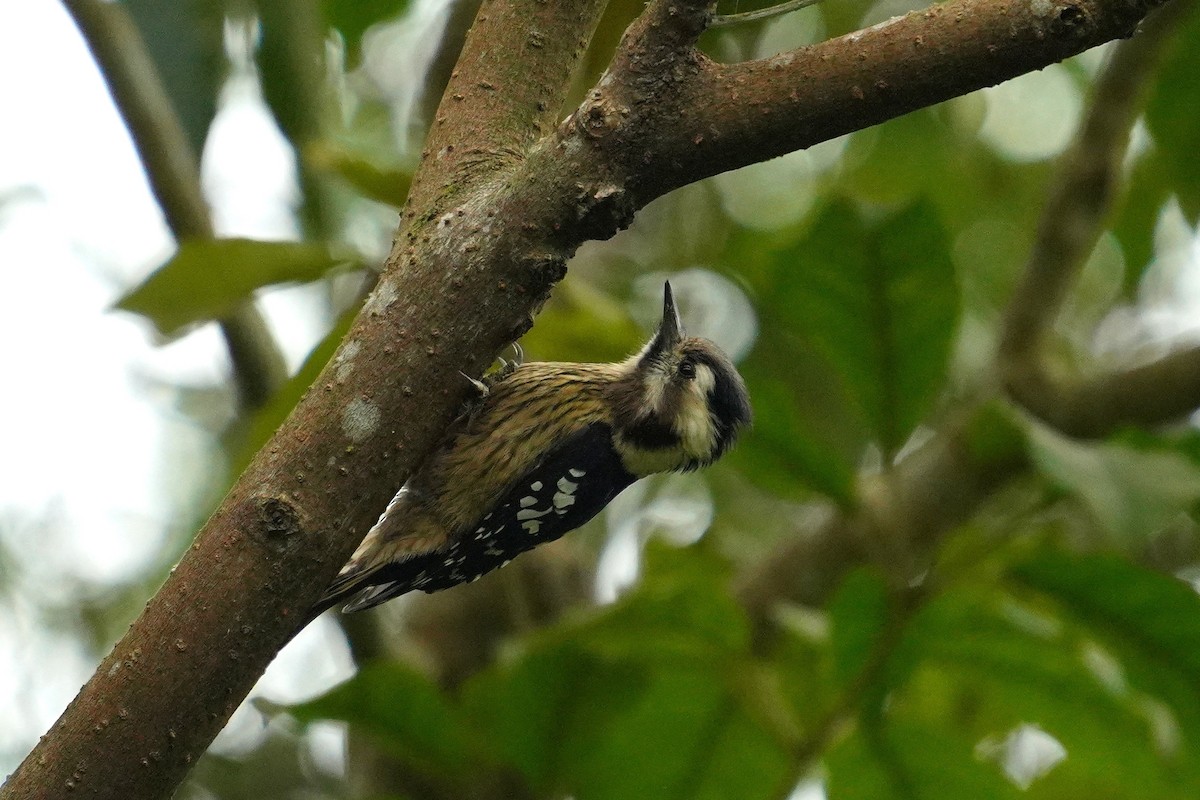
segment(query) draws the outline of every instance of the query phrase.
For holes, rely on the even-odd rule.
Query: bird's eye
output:
[[[696,374],[696,366],[694,362],[686,360],[681,362],[678,371],[680,376],[687,380],[691,380],[695,378]]]

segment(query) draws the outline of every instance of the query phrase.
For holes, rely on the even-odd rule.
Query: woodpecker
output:
[[[340,603],[346,613],[366,609],[413,590],[432,592],[475,580],[541,543],[552,541],[589,521],[630,483],[654,473],[691,471],[715,462],[733,443],[740,429],[752,421],[746,386],[728,356],[708,339],[685,336],[670,286],[665,283],[662,321],[652,339],[636,354],[622,362],[607,364],[540,362],[510,365],[479,385],[481,397],[453,423],[444,438],[401,489],[310,613],[311,618]]]

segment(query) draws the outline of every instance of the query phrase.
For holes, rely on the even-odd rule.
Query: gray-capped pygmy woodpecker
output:
[[[685,336],[669,283],[665,284],[662,320],[653,338],[635,356],[612,364],[537,362],[510,366],[481,384],[483,397],[451,425],[443,439],[403,486],[307,618],[341,603],[347,612],[365,609],[415,589],[431,592],[472,581],[543,542],[552,541],[589,521],[629,484],[654,473],[690,471],[713,463],[732,445],[741,428],[750,423],[751,409],[745,384],[728,356],[710,340]]]

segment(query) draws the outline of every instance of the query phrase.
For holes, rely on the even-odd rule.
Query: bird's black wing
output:
[[[483,518],[451,538],[448,546],[379,567],[369,578],[370,582],[342,609],[347,612],[363,610],[415,589],[433,592],[476,579],[541,543],[551,541],[584,524],[601,511],[616,495],[636,479],[627,471],[613,445],[610,425],[595,422],[563,441],[516,483]]]

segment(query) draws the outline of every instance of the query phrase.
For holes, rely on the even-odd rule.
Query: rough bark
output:
[[[554,126],[569,78],[603,6],[598,0],[492,0],[483,4],[438,112],[385,273],[335,357],[270,443],[260,452],[204,527],[172,575],[71,705],[0,792],[0,798],[168,797],[256,680],[296,624],[451,417],[468,388],[458,371],[477,375],[500,349],[525,330],[580,242],[612,235],[647,201],[685,183],[809,145],[1038,68],[1131,31],[1150,6],[1121,0],[957,0],[839,39],[762,61],[717,65],[693,49],[711,10],[707,1],[656,0],[630,29],[609,72],[576,113]]]

